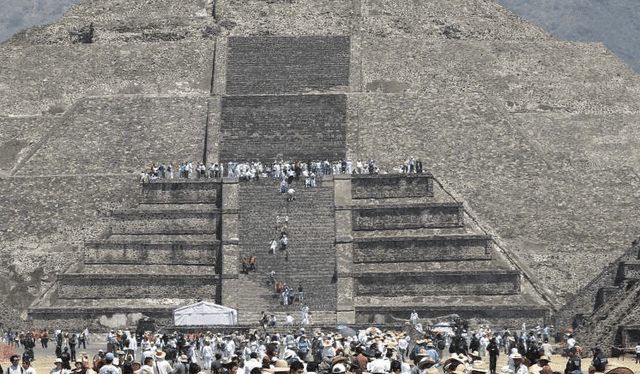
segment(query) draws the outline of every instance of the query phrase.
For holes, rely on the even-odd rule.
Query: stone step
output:
[[[357,263],[383,263],[445,261],[484,261],[491,260],[491,248],[492,240],[491,236],[469,235],[452,235],[450,236],[413,237],[371,238],[356,238],[353,242],[353,261]]]
[[[211,179],[191,179],[187,180],[175,179],[172,180],[164,179],[142,184],[141,202],[148,204],[158,204],[171,203],[175,204],[182,203],[203,203],[212,204],[219,207],[221,200],[221,182],[220,178],[213,178]]]
[[[640,261],[636,260],[632,261],[624,261],[619,264],[617,274],[616,273],[615,285],[620,285],[625,281],[632,280],[634,281],[640,279]]]
[[[427,203],[418,205],[398,205],[391,207],[352,207],[351,212],[352,230],[357,231],[388,230],[419,229],[426,228],[454,228],[464,226],[463,217],[464,212],[462,203]]]
[[[350,175],[351,185],[351,198],[355,200],[365,199],[388,200],[386,199],[409,198],[434,197],[434,181],[432,173],[423,173],[421,174],[389,174],[367,175]]]
[[[300,309],[298,304],[298,306],[285,311],[279,310],[273,310],[269,309],[264,311],[267,316],[275,315],[277,322],[277,326],[286,329],[285,319],[288,313],[293,317],[294,321],[293,326],[301,326],[302,318]],[[310,325],[336,325],[336,311],[318,311],[310,310],[309,315],[309,319]],[[260,310],[256,312],[238,312],[238,323],[243,325],[252,324],[257,324],[260,320],[262,315]]]
[[[104,274],[73,273],[58,275],[58,283],[57,296],[61,299],[90,299],[94,298],[119,299],[144,298],[167,298],[179,294],[181,298],[215,298],[219,281],[216,275],[179,275],[167,274],[163,275],[153,274]]]
[[[123,243],[127,242],[134,243],[160,244],[169,243],[177,243],[204,244],[219,241],[218,233],[210,233],[206,234],[200,233],[164,233],[144,235],[140,234],[134,234],[112,233],[104,242]]]
[[[412,273],[399,273],[395,272],[383,273],[352,273],[354,281],[354,292],[356,296],[416,296],[445,294],[450,295],[505,295],[516,294],[520,292],[520,272],[513,270],[486,270],[482,271],[427,271]]]
[[[168,212],[181,213],[185,212],[202,213],[220,213],[220,208],[213,204],[191,203],[159,203],[155,204],[141,203],[135,207],[135,210],[131,210],[121,211],[124,213],[133,211],[140,212],[157,212],[161,213]]]
[[[102,263],[94,264],[85,262],[81,270],[83,273],[100,274],[145,274],[149,275],[166,274],[187,276],[196,275],[214,275],[217,273],[215,264],[190,264],[186,265],[180,264],[169,264],[129,263],[125,262],[117,263]]]
[[[85,264],[122,264],[135,263],[153,265],[151,264],[180,265],[197,265],[201,264],[210,265],[214,265],[219,257],[220,241],[195,243],[181,242],[150,243],[138,242],[129,242],[103,241],[101,242],[85,243]]]
[[[160,212],[138,211],[132,211],[130,212],[119,212],[112,214],[111,232],[114,234],[160,234],[164,233],[173,234],[214,234],[218,229],[218,225],[220,221],[219,214],[207,212],[164,211]]]

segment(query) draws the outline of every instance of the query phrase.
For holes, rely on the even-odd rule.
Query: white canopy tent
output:
[[[182,326],[189,325],[237,325],[237,310],[212,303],[202,301],[197,303],[181,307],[174,310],[174,324]]]

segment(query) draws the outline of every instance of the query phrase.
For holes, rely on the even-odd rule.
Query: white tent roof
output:
[[[237,310],[212,303],[202,301],[197,303],[181,307],[174,310],[174,325],[237,325]]]

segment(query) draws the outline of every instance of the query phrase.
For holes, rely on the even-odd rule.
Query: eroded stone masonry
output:
[[[167,321],[173,308],[202,298],[238,308],[240,323],[254,323],[262,309],[282,316],[288,310],[265,283],[272,268],[293,287],[303,286],[315,323],[366,323],[383,314],[406,318],[413,309],[426,317],[452,313],[508,325],[528,320],[556,319],[557,327],[568,326],[599,311],[638,270],[630,262],[618,273],[616,260],[624,259],[640,228],[639,125],[640,79],[599,42],[573,43],[558,40],[492,1],[460,0],[441,2],[300,0],[295,2],[214,0],[131,2],[86,0],[72,7],[59,22],[22,31],[0,46],[0,189],[0,311],[4,321],[27,319],[55,324],[139,312]],[[426,174],[335,175],[319,180],[315,189],[294,182],[297,200],[285,202],[274,179],[246,182],[228,178],[139,184],[139,173],[157,163],[213,163],[374,159],[380,170],[392,171],[409,157],[422,160]],[[270,254],[268,245],[283,222],[287,216],[290,243],[286,251]],[[240,260],[254,254],[259,267],[248,275],[240,272]],[[255,300],[250,306],[241,296]]]

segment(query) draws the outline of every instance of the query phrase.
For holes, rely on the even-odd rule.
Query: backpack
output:
[[[605,357],[601,357],[603,356],[596,355],[593,360],[593,365],[597,372],[604,372],[605,368],[608,363],[608,359]]]

